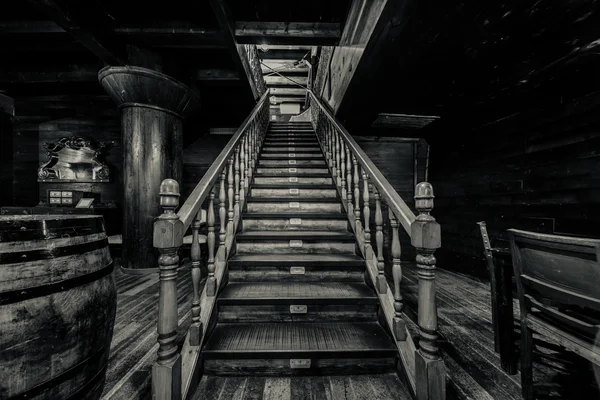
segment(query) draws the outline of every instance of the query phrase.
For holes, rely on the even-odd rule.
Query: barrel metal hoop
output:
[[[114,265],[112,261],[101,269],[88,274],[83,275],[51,284],[39,286],[31,288],[2,292],[0,294],[0,306],[14,303],[38,297],[46,296],[52,294],[69,290],[73,288],[94,282],[112,273]]]

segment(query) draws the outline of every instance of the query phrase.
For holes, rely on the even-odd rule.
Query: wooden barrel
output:
[[[102,216],[88,215],[21,215],[0,217],[0,399],[98,399],[103,388],[116,311],[116,287],[112,273],[113,266]]]

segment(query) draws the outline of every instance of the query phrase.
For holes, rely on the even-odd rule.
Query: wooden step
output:
[[[287,213],[269,212],[267,213],[244,213],[242,219],[242,226],[244,231],[257,230],[276,230],[280,231],[295,230],[332,230],[336,231],[343,230],[348,228],[348,216],[342,213],[327,213],[323,212],[317,213],[300,212],[296,213]]]
[[[281,174],[289,176],[297,176],[304,175],[319,174],[331,176],[327,167],[326,166],[318,167],[302,165],[288,165],[290,166],[268,167],[264,167],[258,166],[255,173],[255,176],[264,174],[273,175],[279,175]]]
[[[377,322],[300,322],[296,323],[218,323],[206,343],[202,353],[204,360],[204,372],[210,374],[231,374],[234,370],[239,374],[253,374],[253,373],[290,375],[299,374],[320,374],[326,367],[329,372],[348,373],[370,372],[374,373],[391,371],[394,367],[396,356],[396,349],[390,337]],[[292,368],[290,360],[310,360],[310,365],[306,368]],[[295,361],[296,366],[303,361]]]
[[[263,146],[298,146],[296,147],[303,146],[320,146],[320,145],[316,137],[312,138],[297,138],[299,137],[291,138],[279,138],[276,137],[272,138],[265,138],[264,143],[263,141]]]
[[[309,213],[324,212],[336,212],[340,213],[343,211],[341,203],[339,199],[321,198],[303,198],[299,199],[296,197],[274,198],[261,198],[249,197],[247,200],[247,212],[254,213],[276,212],[279,213],[298,213],[305,212]]]
[[[269,144],[262,147],[262,154],[271,153],[287,152],[306,153],[317,153],[322,154],[320,146],[300,145],[302,146],[283,146],[279,145],[279,146]]]
[[[245,283],[230,283],[219,295],[218,304],[252,305],[267,304],[282,304],[286,305],[303,304],[378,304],[378,298],[374,291],[362,283],[332,282],[297,283],[293,282],[249,282]]]
[[[229,259],[228,264],[230,282],[247,282],[251,281],[258,282],[283,282],[287,281],[300,282],[323,282],[327,281],[340,282],[364,282],[365,262],[360,256],[341,254],[337,255],[327,254],[314,255],[310,254],[298,255],[264,254],[259,255],[249,254],[237,254]]]
[[[285,282],[230,282],[227,286],[219,295],[218,302],[219,322],[284,322],[351,321],[355,322],[366,321],[377,321],[378,299],[377,295],[362,282],[301,282],[287,281]]]
[[[237,250],[237,254],[325,254],[355,254],[356,250],[356,242],[354,236],[350,232],[344,231],[322,231],[324,230],[312,231],[307,230],[301,231],[262,231],[250,231],[238,233],[236,237]]]
[[[261,167],[282,167],[307,166],[324,167],[327,165],[323,156],[321,159],[315,160],[308,160],[286,159],[280,159],[276,160],[268,159],[259,159],[258,165]]]
[[[311,184],[332,185],[333,183],[331,176],[297,176],[293,174],[289,174],[289,176],[272,176],[254,175],[254,183],[259,184],[266,184],[268,185],[273,184],[292,183],[296,183],[301,185],[306,184]]]
[[[274,160],[286,160],[296,158],[296,159],[311,160],[324,160],[324,155],[320,152],[310,152],[312,153],[302,152],[297,153],[295,152],[264,152],[260,155],[260,159],[265,160],[265,159]]]
[[[312,185],[301,185],[297,184],[287,185],[283,184],[277,185],[265,185],[253,184],[250,189],[250,196],[255,197],[266,197],[271,198],[290,197],[295,196],[299,198],[313,197],[316,198],[337,198],[338,194],[337,189],[332,185],[320,185],[316,184]]]

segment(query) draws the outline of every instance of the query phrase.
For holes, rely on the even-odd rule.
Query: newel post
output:
[[[180,191],[178,182],[172,179],[164,179],[160,186],[160,204],[163,212],[154,223],[153,238],[154,247],[158,249],[160,255],[158,259],[160,285],[159,290],[158,319],[157,327],[159,348],[157,352],[157,358],[152,370],[152,381],[153,399],[162,400],[179,400],[181,396],[181,359],[176,341],[178,324],[177,303],[177,270],[179,263],[178,251],[183,242],[183,223],[175,212],[179,204]]]
[[[435,250],[441,247],[441,235],[440,226],[430,214],[434,203],[434,195],[432,185],[427,182],[421,182],[416,186],[415,195],[416,209],[420,212],[411,226],[411,243],[417,250],[416,261],[418,272],[418,321],[420,337],[418,350],[415,355],[415,366],[416,394],[417,400],[445,400],[445,369],[443,361],[440,357],[438,345],[435,277],[436,259],[434,255]]]

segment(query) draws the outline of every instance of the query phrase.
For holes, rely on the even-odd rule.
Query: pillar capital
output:
[[[184,84],[163,73],[146,68],[135,66],[107,66],[100,70],[98,74],[99,81],[105,90],[120,108],[131,107],[139,107],[150,108],[173,114],[181,118],[198,109],[200,105],[200,95]]]

